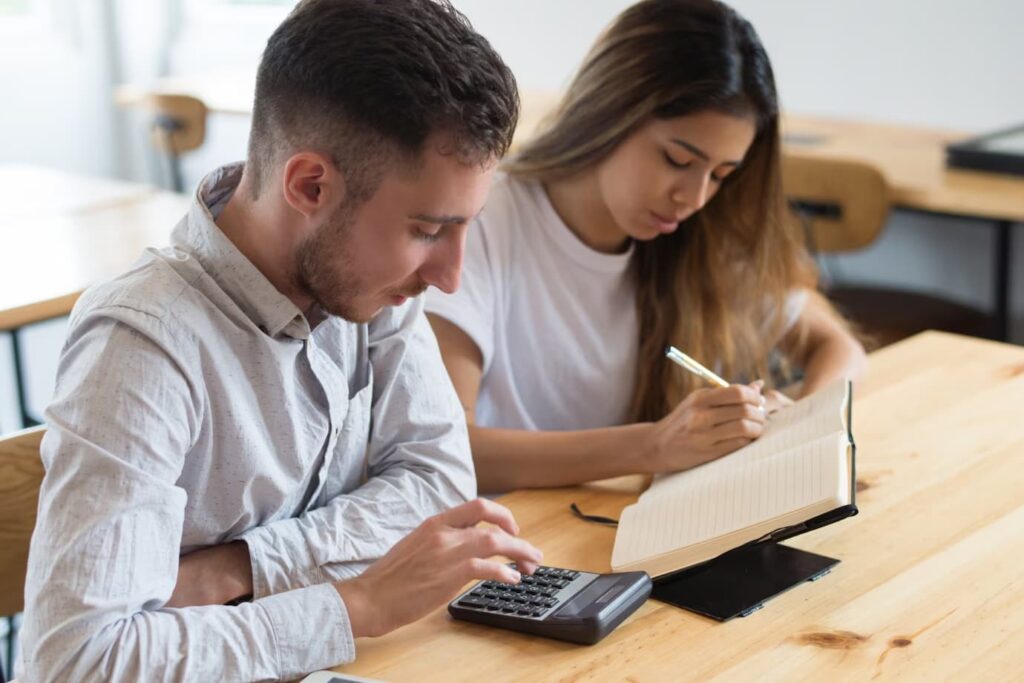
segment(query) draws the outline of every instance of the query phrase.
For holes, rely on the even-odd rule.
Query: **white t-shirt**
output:
[[[468,232],[461,287],[455,294],[447,295],[431,287],[426,296],[426,311],[447,319],[463,330],[478,346],[483,356],[483,373],[474,419],[479,426],[531,430],[577,430],[625,424],[634,386],[638,348],[638,320],[630,264],[633,248],[619,255],[597,252],[580,241],[558,216],[541,184],[500,174],[495,179],[487,204]],[[792,292],[783,306],[788,329],[800,316],[808,293],[799,289]]]
[[[451,296],[432,288],[427,293],[426,310],[455,323],[477,344],[483,356],[483,374],[475,413],[476,423],[482,426],[534,430],[567,430],[597,428],[625,423],[633,390],[638,339],[635,291],[629,269],[633,245],[623,254],[608,254],[595,251],[580,241],[558,216],[539,182],[526,181],[499,174],[494,181],[486,207],[468,231],[461,288]]]

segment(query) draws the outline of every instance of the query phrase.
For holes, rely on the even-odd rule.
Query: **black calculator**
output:
[[[493,581],[482,581],[449,603],[448,611],[454,618],[582,644],[592,644],[601,640],[645,602],[651,592],[652,582],[646,572],[633,572],[600,574],[542,566],[532,575],[523,575],[520,584],[510,584]]]

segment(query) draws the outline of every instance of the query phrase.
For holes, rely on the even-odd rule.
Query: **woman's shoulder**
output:
[[[520,230],[543,219],[544,209],[544,190],[539,181],[525,179],[499,171],[495,176],[484,208],[480,215],[480,222],[490,228],[503,230],[512,228]]]

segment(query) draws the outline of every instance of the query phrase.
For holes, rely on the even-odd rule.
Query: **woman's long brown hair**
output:
[[[754,119],[757,132],[742,166],[728,176],[713,200],[668,235],[636,244],[632,263],[639,317],[639,350],[631,413],[634,420],[659,420],[702,381],[667,362],[662,351],[672,343],[733,382],[769,377],[768,358],[786,329],[786,299],[795,288],[815,286],[817,276],[794,221],[789,220],[780,182],[779,107],[769,59],[750,23],[718,0],[644,0],[624,11],[599,37],[543,131],[505,164],[509,174],[544,182],[580,173],[605,159],[619,144],[652,118],[667,119],[709,110]]]

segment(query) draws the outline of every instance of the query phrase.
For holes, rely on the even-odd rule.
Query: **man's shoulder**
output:
[[[131,325],[148,328],[166,326],[172,319],[177,320],[193,304],[190,300],[195,281],[204,274],[198,263],[185,252],[173,247],[147,249],[128,271],[110,280],[96,284],[85,291],[75,306],[71,316],[71,325],[96,317],[109,317]]]

